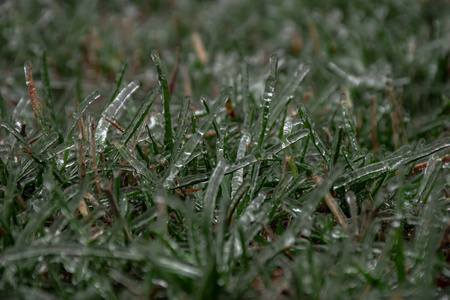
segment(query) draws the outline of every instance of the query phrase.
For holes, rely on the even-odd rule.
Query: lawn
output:
[[[17,299],[448,299],[450,288],[450,8],[446,0],[349,1],[241,0],[58,1],[6,0],[0,6],[0,244],[0,299]]]

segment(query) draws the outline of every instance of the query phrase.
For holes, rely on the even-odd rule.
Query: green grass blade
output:
[[[9,121],[10,117],[9,119],[8,111],[7,107],[6,102],[1,93],[0,91],[0,116],[2,119],[2,121]]]
[[[440,171],[443,166],[442,160],[437,159],[436,153],[430,156],[430,157],[427,163],[427,166],[424,172],[424,177],[420,186],[417,194],[415,198],[416,203],[422,202],[423,203],[427,203],[430,194],[432,190],[437,178]]]
[[[243,63],[242,74],[243,77],[242,82],[243,104],[244,117],[244,121],[243,128],[248,130],[250,128],[251,122],[251,117],[253,109],[253,104],[250,99],[249,82],[248,65]]]
[[[341,97],[340,103],[342,111],[342,116],[344,124],[344,129],[347,135],[348,135],[350,149],[350,154],[355,154],[359,149],[358,143],[356,137],[356,128],[353,120],[351,115],[349,111],[347,95],[344,93]]]
[[[136,91],[139,86],[137,82],[138,81],[134,81],[130,83],[129,82],[128,86],[123,89],[106,109],[102,112],[102,117],[106,117],[100,119],[95,132],[95,139],[96,147],[99,148],[105,147],[105,143],[108,130],[111,124],[105,118],[112,120],[116,119],[115,118],[124,107],[126,100]]]
[[[129,162],[131,166],[135,169],[138,174],[140,174],[146,178],[151,182],[156,183],[160,182],[160,179],[155,176],[145,165],[130,153],[125,146],[119,144],[119,143],[115,142],[114,144],[117,149],[122,157]]]
[[[266,82],[265,88],[261,105],[261,108],[258,123],[258,127],[256,132],[255,137],[257,144],[258,149],[261,149],[264,141],[267,135],[267,125],[269,118],[270,111],[272,99],[274,95],[276,80],[276,74],[278,58],[274,55],[271,55],[270,60],[270,74]]]
[[[175,178],[178,174],[181,168],[183,168],[207,130],[219,112],[224,106],[231,94],[233,89],[230,87],[224,90],[221,95],[212,108],[210,113],[203,121],[201,125],[197,128],[197,132],[192,135],[188,141],[182,148],[177,158],[174,158],[171,162],[166,178],[164,182],[166,188],[171,187]]]
[[[341,148],[341,146],[344,134],[344,131],[342,127],[339,127],[339,130],[337,130],[335,136],[334,136],[332,145],[331,150],[331,158],[329,168],[330,169],[335,165],[336,165],[340,152]]]
[[[159,85],[160,85],[164,119],[165,120],[164,127],[164,144],[170,151],[173,147],[173,141],[172,124],[170,106],[170,97],[168,81],[164,72],[158,52],[154,49],[151,54],[152,59],[156,66],[158,74]]]
[[[142,124],[154,102],[159,91],[155,88],[151,90],[151,91],[148,95],[144,101],[144,102],[134,117],[130,125],[129,125],[124,133],[123,138],[124,142],[122,143],[126,146],[130,140],[142,125]]]
[[[275,104],[273,109],[272,109],[268,124],[268,128],[272,128],[276,122],[279,116],[286,107],[287,103],[293,98],[296,90],[305,77],[309,72],[310,69],[302,64],[300,64],[297,68],[294,73],[291,77],[289,82],[283,91],[275,97],[274,102]]]
[[[172,150],[172,157],[177,157],[179,153],[179,151],[182,146],[184,142],[186,132],[188,128],[188,122],[190,115],[191,111],[190,110],[191,102],[192,102],[190,97],[185,97],[183,104],[178,117],[177,133],[175,137],[175,144],[173,149]]]
[[[310,132],[310,136],[311,140],[321,156],[322,156],[324,160],[328,163],[330,159],[328,150],[325,146],[322,140],[315,130],[313,125],[309,117],[306,112],[304,105],[300,103],[298,112],[302,120],[304,125]]]
[[[77,107],[75,111],[72,115],[72,117],[69,121],[67,128],[65,137],[67,141],[69,136],[75,127],[77,123],[83,114],[92,103],[101,96],[99,92],[98,91],[94,91],[94,92],[87,96]]]
[[[121,85],[123,80],[124,75],[128,65],[128,63],[124,62],[123,61],[121,68],[121,73],[116,75],[115,84],[115,89],[112,94],[109,100],[106,104],[107,105],[114,101],[114,100],[117,96],[120,90]]]
[[[309,136],[309,132],[306,128],[301,130],[297,131],[284,138],[281,142],[271,147],[266,150],[267,156],[269,157],[272,155],[276,154],[290,146],[300,140]]]
[[[244,158],[245,154],[247,148],[251,138],[249,133],[244,133],[241,138],[239,144],[237,152],[236,161],[238,161]],[[244,173],[243,167],[242,169],[236,170],[237,171],[233,174],[232,181],[232,185],[231,198],[233,199],[236,192],[241,185],[243,181],[243,171]]]
[[[218,195],[220,184],[225,174],[227,168],[227,164],[224,160],[220,160],[217,164],[213,172],[206,191],[204,199],[203,217],[204,227],[209,228],[213,225],[214,217],[214,212],[216,204],[216,200]]]

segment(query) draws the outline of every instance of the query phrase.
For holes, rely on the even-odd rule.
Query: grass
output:
[[[40,2],[21,0],[0,4],[1,57],[0,190],[0,294],[7,299],[84,299],[88,298],[177,299],[355,299],[430,298],[445,299],[450,291],[449,217],[450,177],[449,95],[449,10],[446,2],[368,1],[282,1],[278,3],[249,1],[150,1],[146,3],[110,1],[105,5],[92,1]]]

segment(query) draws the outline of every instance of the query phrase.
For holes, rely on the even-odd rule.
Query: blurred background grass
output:
[[[61,107],[75,100],[77,83],[84,96],[95,88],[110,89],[123,60],[128,63],[127,80],[139,79],[147,91],[155,84],[156,76],[150,57],[151,50],[156,49],[160,52],[170,74],[175,67],[178,48],[181,54],[181,63],[187,66],[195,95],[211,94],[215,85],[229,84],[240,69],[241,61],[250,63],[250,74],[261,74],[261,67],[268,63],[269,54],[276,51],[282,59],[279,72],[293,69],[293,59],[312,64],[312,71],[306,83],[318,96],[333,84],[347,85],[356,97],[352,100],[370,103],[367,94],[374,87],[364,81],[358,86],[330,69],[329,63],[333,63],[351,76],[364,77],[375,85],[383,87],[387,77],[401,88],[407,112],[413,115],[431,111],[436,106],[442,107],[442,96],[449,94],[450,54],[450,6],[448,0],[424,1],[401,0],[397,1],[295,1],[291,0],[275,1],[185,1],[165,0],[143,1],[51,1],[9,0],[0,5],[0,63],[3,82],[0,90],[12,108],[24,93],[23,73],[22,68],[24,61],[29,60],[37,64],[46,49],[50,68],[50,76],[56,95],[57,106]],[[207,59],[200,60],[194,49],[192,35],[198,33],[205,48]]]

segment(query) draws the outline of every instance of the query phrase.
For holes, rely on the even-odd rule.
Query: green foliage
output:
[[[2,299],[43,298],[248,299],[423,298],[445,296],[450,292],[449,217],[450,176],[448,4],[444,1],[324,1],[248,1],[107,1],[68,1],[53,3],[19,0],[0,4],[1,77],[0,115],[0,295]],[[22,68],[26,60],[40,62],[33,75],[31,63],[25,63],[25,84]]]

